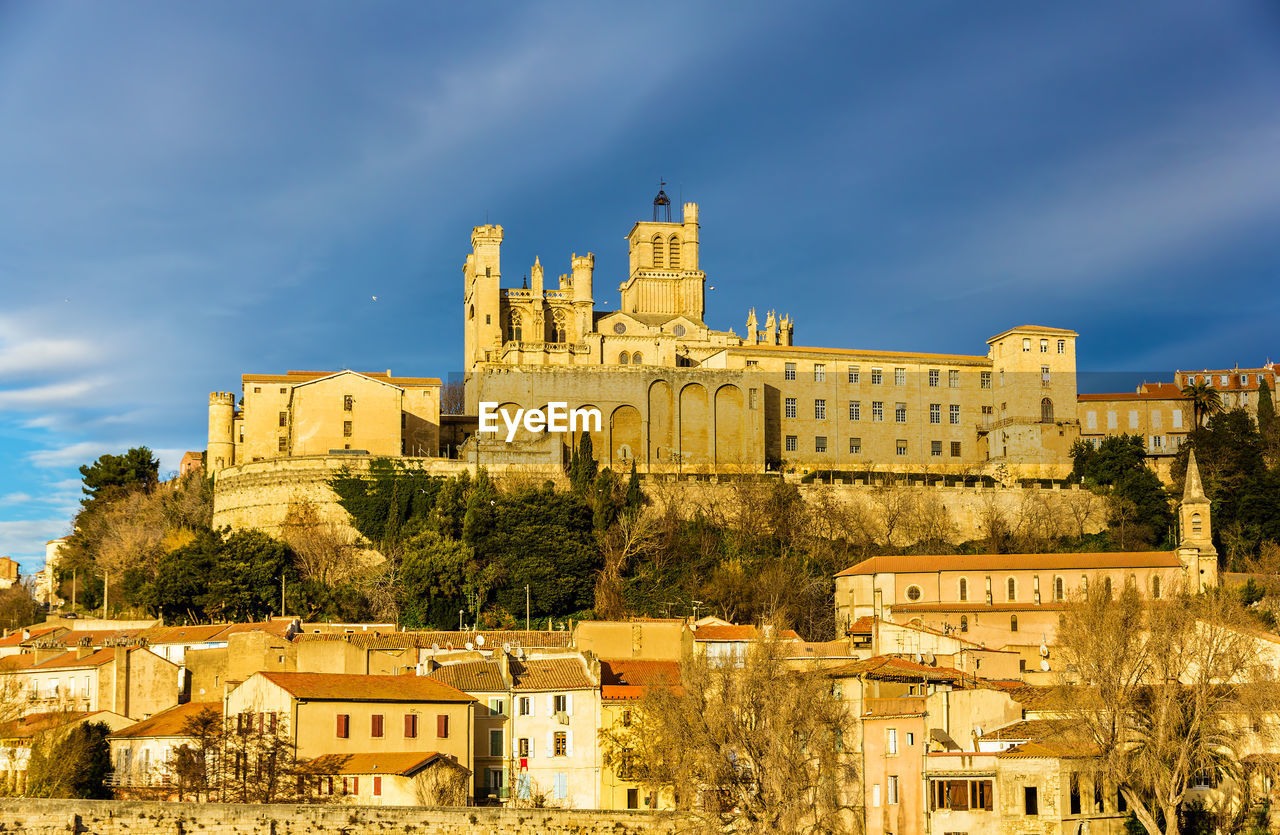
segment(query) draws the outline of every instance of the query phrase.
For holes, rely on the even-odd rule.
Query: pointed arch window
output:
[[[643,362],[643,355],[639,352],[635,352],[632,356],[631,361],[633,365],[641,365]]]
[[[1159,576],[1153,576],[1151,583],[1152,599],[1159,599],[1161,595],[1161,584]]]
[[[561,344],[567,342],[567,317],[563,311],[556,311],[553,316],[551,324],[551,342]]]
[[[1007,578],[1007,601],[1016,601],[1016,580],[1012,577]]]
[[[968,631],[969,627],[969,620],[967,615],[962,615],[960,618],[960,630],[962,633]]]
[[[966,602],[968,599],[968,587],[967,578],[961,578],[959,581],[958,597],[960,602]]]
[[[1041,400],[1041,422],[1046,423],[1050,423],[1054,422],[1054,407],[1051,399],[1046,397]]]
[[[1060,576],[1055,578],[1054,585],[1054,597],[1055,601],[1063,601],[1065,597],[1064,579]]]
[[[655,235],[652,240],[652,254],[653,266],[656,268],[663,268],[665,259],[665,249],[663,240],[660,235]]]
[[[669,240],[669,267],[675,269],[681,267],[680,242],[677,236],[673,235]]]
[[[619,364],[623,365],[627,365],[629,362],[629,355],[627,351],[622,351],[619,355]]]
[[[520,313],[513,311],[510,315],[509,319],[508,336],[508,341],[515,342],[521,342],[523,333],[522,324],[522,318]]]

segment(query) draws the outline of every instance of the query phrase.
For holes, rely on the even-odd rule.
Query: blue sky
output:
[[[78,498],[77,467],[102,453],[147,443],[171,470],[183,450],[204,448],[208,391],[237,389],[239,373],[347,367],[444,376],[461,365],[461,267],[471,226],[487,220],[505,226],[504,273],[513,285],[538,253],[550,276],[567,270],[570,252],[595,252],[598,289],[624,279],[626,230],[647,213],[660,176],[674,198],[700,202],[710,324],[742,331],[747,307],[793,313],[800,344],[982,353],[986,336],[1029,321],[1079,330],[1079,368],[1153,379],[1176,367],[1254,365],[1274,356],[1280,233],[1280,7],[1268,2],[1029,3],[721,2],[671,4],[224,2],[215,4],[0,2],[0,550],[37,569],[45,540],[65,533]]]

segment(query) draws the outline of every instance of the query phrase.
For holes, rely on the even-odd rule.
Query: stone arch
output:
[[[707,469],[713,464],[712,443],[713,432],[711,406],[706,388],[698,383],[688,383],[681,388],[679,395],[679,445],[681,469],[687,472],[694,472]]]
[[[630,361],[630,356],[628,352],[624,350],[620,352],[619,357],[619,364],[624,365],[628,365]]]
[[[1046,423],[1050,423],[1054,422],[1054,408],[1052,400],[1046,396],[1041,402],[1041,422]]]
[[[643,449],[642,423],[640,411],[636,407],[629,405],[623,405],[615,409],[609,417],[609,434],[610,438],[609,451],[610,466],[617,472],[625,472],[629,470],[633,459]]]
[[[648,391],[648,463],[651,471],[661,471],[667,469],[674,469],[675,410],[674,391],[670,382],[660,379],[651,384]]]
[[[741,459],[747,447],[742,430],[744,411],[744,400],[742,391],[738,386],[729,384],[717,388],[715,396],[715,430],[714,439],[715,463],[717,471],[724,472],[735,468],[744,469],[747,462]]]
[[[603,410],[593,404],[585,403],[575,405],[571,404],[570,409],[595,409],[601,412],[601,425],[599,431],[592,430],[584,433],[580,428],[571,427],[571,431],[566,434],[566,443],[580,444],[583,434],[591,434],[592,454],[600,469],[609,466],[610,452],[608,424]],[[594,421],[589,421],[587,426],[594,426]]]
[[[655,234],[652,239],[651,243],[652,251],[652,264],[654,268],[663,268],[665,264],[665,251],[663,239],[660,234]]]

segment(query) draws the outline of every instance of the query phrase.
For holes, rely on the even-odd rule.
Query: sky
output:
[[[568,271],[570,253],[595,252],[597,306],[616,308],[631,223],[648,216],[661,177],[674,203],[699,202],[709,325],[742,333],[748,307],[792,314],[797,344],[983,354],[987,337],[1021,323],[1079,330],[1078,368],[1123,388],[1185,368],[1251,367],[1280,356],[1274,345],[1280,258],[1280,6],[1270,2],[955,2],[455,3],[298,0],[196,4],[0,1],[0,552],[37,571],[46,540],[67,533],[80,496],[78,465],[145,443],[170,472],[184,451],[205,448],[209,391],[238,391],[240,373],[349,368],[443,377],[461,370],[462,265],[474,224],[503,224],[504,283],[514,287],[538,254],[550,277]]]

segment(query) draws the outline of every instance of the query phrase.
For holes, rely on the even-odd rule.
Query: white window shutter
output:
[[[571,730],[566,732],[566,756],[573,757],[573,734]]]
[[[554,708],[555,698],[554,694],[547,694],[547,716],[551,718],[554,714]]]
[[[568,693],[570,694],[566,694],[566,711],[567,715],[572,716],[573,712],[573,697],[572,693]]]
[[[533,758],[537,756],[536,753],[536,736],[529,736],[529,758]]]
[[[554,755],[555,750],[554,747],[554,742],[553,731],[547,731],[547,735],[546,739],[547,743],[547,749],[546,756],[550,757]]]

